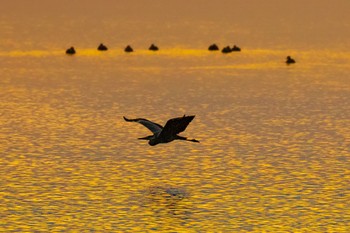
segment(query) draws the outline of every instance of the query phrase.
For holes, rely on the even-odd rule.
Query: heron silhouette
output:
[[[192,120],[193,120],[195,116],[185,116],[169,119],[166,123],[164,127],[158,124],[143,118],[129,119],[124,116],[124,120],[128,122],[136,122],[141,124],[150,130],[154,134],[149,136],[143,137],[137,139],[144,140],[149,140],[149,145],[154,146],[160,143],[166,143],[170,142],[174,140],[181,140],[195,142],[200,142],[195,139],[188,139],[187,137],[179,136],[178,134],[184,131]]]

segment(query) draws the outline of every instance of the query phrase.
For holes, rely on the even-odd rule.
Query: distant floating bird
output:
[[[158,51],[159,49],[156,45],[152,44],[151,45],[149,48],[149,50],[154,51]]]
[[[108,49],[105,45],[101,43],[98,47],[97,49],[100,51],[107,51]]]
[[[231,50],[232,51],[236,52],[240,52],[241,50],[241,48],[235,45],[234,45]]]
[[[215,44],[213,44],[209,46],[208,49],[210,51],[215,51],[219,50],[219,47]]]
[[[223,48],[221,52],[224,53],[231,53],[232,51],[230,47],[228,46],[227,46]]]
[[[195,139],[187,139],[187,137],[179,136],[178,134],[184,131],[192,120],[193,120],[195,116],[184,116],[182,117],[174,118],[168,120],[164,127],[158,124],[143,118],[130,119],[123,117],[125,121],[132,122],[136,122],[141,124],[150,130],[154,134],[149,136],[143,137],[137,139],[145,140],[149,140],[149,145],[153,146],[162,143],[166,143],[170,142],[174,140],[182,140],[194,142],[200,142]]]
[[[66,54],[72,55],[76,53],[75,49],[73,48],[75,47],[70,47],[70,48],[66,50]]]
[[[287,56],[286,60],[287,58],[286,63],[287,64],[293,64],[297,62],[292,58],[289,56]]]
[[[133,52],[134,51],[130,45],[129,45],[123,50],[126,52]]]
[[[241,50],[241,48],[236,45],[234,45],[231,49],[230,46],[227,46],[222,49],[222,53],[227,53],[236,52],[240,52]]]

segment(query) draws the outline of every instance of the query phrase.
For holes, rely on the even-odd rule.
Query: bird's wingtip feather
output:
[[[183,118],[187,117],[190,118],[194,118],[196,116],[194,115],[183,115]]]

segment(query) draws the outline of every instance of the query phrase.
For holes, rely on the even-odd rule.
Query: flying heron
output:
[[[170,142],[174,140],[182,140],[194,142],[200,142],[195,139],[188,139],[187,137],[179,136],[178,134],[184,131],[189,124],[194,118],[196,116],[183,116],[183,117],[173,118],[168,120],[164,127],[158,124],[143,118],[129,119],[124,116],[124,120],[130,122],[136,122],[141,124],[150,130],[154,134],[149,136],[143,137],[137,139],[145,140],[149,140],[149,145],[154,146],[160,143],[166,143]]]

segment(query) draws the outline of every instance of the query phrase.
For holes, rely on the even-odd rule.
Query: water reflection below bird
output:
[[[165,218],[169,213],[173,216],[177,215],[184,217],[190,215],[190,208],[188,200],[187,200],[190,196],[188,192],[185,189],[176,187],[153,186],[146,190],[142,190],[144,198],[142,202],[142,207],[150,207],[154,211],[159,214],[163,213]]]

